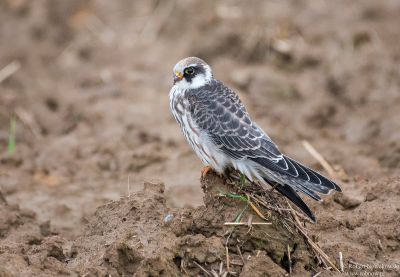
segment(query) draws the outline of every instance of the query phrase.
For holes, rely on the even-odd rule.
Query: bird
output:
[[[302,193],[318,201],[322,201],[320,194],[326,195],[334,191],[342,192],[341,188],[333,181],[310,168],[281,153],[277,146],[267,134],[250,116],[243,103],[235,92],[214,77],[211,67],[202,59],[195,57],[188,57],[179,61],[173,68],[173,85],[169,94],[170,109],[189,144],[205,166],[202,171],[202,175],[212,170],[221,175],[229,169],[235,169],[245,176],[252,182],[257,181],[266,186],[270,185],[280,193],[286,197],[308,216],[316,224],[316,216],[298,194]]]

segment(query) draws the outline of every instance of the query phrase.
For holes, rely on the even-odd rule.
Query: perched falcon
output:
[[[174,84],[170,92],[170,107],[173,114],[180,126],[185,137],[205,166],[205,172],[211,169],[221,174],[228,168],[233,168],[239,171],[252,181],[257,180],[264,184],[269,184],[289,199],[315,222],[314,214],[296,192],[301,192],[316,200],[321,201],[320,196],[316,193],[329,194],[332,190],[341,191],[340,187],[332,181],[311,169],[282,154],[267,134],[250,117],[246,109],[236,93],[221,82],[213,78],[212,70],[208,64],[196,57],[188,57],[178,62],[173,69],[174,79]]]

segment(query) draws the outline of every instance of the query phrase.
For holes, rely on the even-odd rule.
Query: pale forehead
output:
[[[203,65],[208,67],[208,66],[202,59],[195,57],[190,57],[183,59],[177,63],[174,67],[174,72],[178,71],[182,72],[186,67],[198,65]]]

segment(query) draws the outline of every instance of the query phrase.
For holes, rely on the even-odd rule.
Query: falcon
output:
[[[253,121],[236,93],[218,80],[214,79],[211,67],[201,59],[196,57],[188,57],[178,62],[173,69],[173,86],[170,92],[170,108],[186,139],[205,166],[202,173],[206,174],[210,169],[222,175],[228,168],[233,168],[243,174],[251,181],[258,181],[264,185],[272,185],[275,189],[286,197],[302,210],[312,221],[317,222],[314,214],[298,194],[298,191],[318,201],[322,201],[320,194],[328,194],[332,191],[342,192],[340,187],[336,183],[287,156],[281,153],[277,146],[257,123]]]

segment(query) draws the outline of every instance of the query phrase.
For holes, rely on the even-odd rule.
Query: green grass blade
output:
[[[10,122],[10,127],[9,134],[8,145],[7,149],[9,154],[13,154],[15,152],[16,146],[16,121],[14,117],[11,117]]]
[[[244,213],[248,207],[248,203],[237,216],[234,222],[237,223],[241,222],[242,217]]]
[[[243,186],[246,186],[246,176],[244,174],[240,173],[240,180],[241,188],[243,188]]]
[[[235,199],[239,199],[243,201],[243,202],[247,202],[249,201],[248,197],[244,195],[240,195],[232,193],[227,193],[218,188],[219,191],[222,196],[223,194],[223,196]]]

